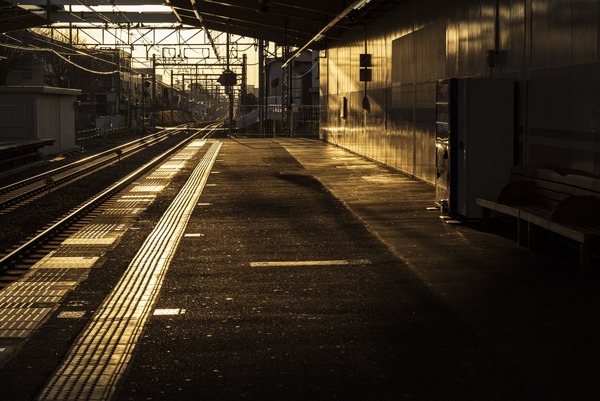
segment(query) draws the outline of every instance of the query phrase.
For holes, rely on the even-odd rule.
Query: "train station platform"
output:
[[[600,390],[597,378],[600,371],[599,318],[600,284],[596,276],[579,276],[577,252],[549,239],[536,253],[516,245],[511,225],[500,222],[494,232],[482,232],[477,224],[447,224],[434,208],[434,188],[339,147],[316,140],[276,138],[270,139],[231,138],[207,142],[213,155],[206,180],[191,187],[203,187],[188,216],[181,236],[153,295],[152,312],[136,335],[136,343],[118,351],[127,355],[125,364],[109,364],[119,377],[109,394],[115,400],[535,400],[595,400]],[[102,258],[102,268],[94,269],[63,300],[52,316],[0,368],[1,397],[12,400],[52,399],[43,389],[66,358],[83,329],[99,321],[119,322],[114,318],[97,316],[102,302],[117,285],[115,275],[135,259],[134,254],[159,226],[166,207],[194,176],[167,186],[113,249]],[[109,399],[100,394],[78,398],[76,392],[72,399]],[[136,296],[133,291],[120,293],[123,299]],[[97,346],[92,337],[86,347]],[[101,375],[96,384],[106,385]],[[64,318],[69,311],[80,313]]]
[[[18,138],[6,138],[0,137],[0,177],[2,177],[23,169],[42,164],[45,162],[40,153],[41,148],[52,145],[55,141],[54,139],[37,139],[25,140]]]

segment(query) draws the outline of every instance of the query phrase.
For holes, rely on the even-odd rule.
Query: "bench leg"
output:
[[[517,218],[517,243],[522,246],[523,246],[527,245],[528,241],[528,235],[529,237],[528,228],[529,224],[524,220]]]
[[[527,245],[530,250],[532,250],[536,249],[537,245],[537,228],[534,224],[528,223],[527,224]]]
[[[486,208],[482,208],[482,228],[484,231],[488,231],[490,228],[490,218],[491,220],[490,213],[490,209]]]
[[[580,267],[581,273],[589,273],[591,269],[592,257],[592,248],[590,244],[585,242],[580,244]]]

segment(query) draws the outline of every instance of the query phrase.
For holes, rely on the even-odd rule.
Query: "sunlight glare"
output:
[[[171,13],[172,11],[171,7],[164,5],[121,5],[117,6],[109,5],[88,6],[84,5],[65,5],[65,10],[72,12],[85,12],[91,10],[101,13],[116,12],[126,12],[133,13],[131,12],[144,13]]]

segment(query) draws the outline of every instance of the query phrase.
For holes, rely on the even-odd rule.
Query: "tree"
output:
[[[241,97],[241,104],[244,105],[257,105],[258,103],[258,101],[255,95],[251,93],[248,93]]]
[[[74,47],[66,33],[59,30],[53,30],[46,28],[31,28],[33,29],[12,32],[8,35],[0,35],[0,85],[6,85],[9,73],[19,73],[27,80],[27,74],[37,67],[43,72],[43,84],[53,86],[66,86],[66,81],[71,69],[68,61],[69,55],[73,53]]]
[[[32,60],[33,62],[32,55],[28,52],[22,49],[18,42],[11,40],[8,35],[0,35],[0,85],[6,85],[7,83],[8,74],[13,71],[24,72],[31,68]],[[12,36],[17,36],[16,40],[21,40],[22,35],[17,34]]]

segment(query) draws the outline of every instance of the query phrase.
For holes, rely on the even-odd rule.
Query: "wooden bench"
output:
[[[488,229],[492,211],[515,217],[517,221],[517,240],[520,245],[527,245],[531,249],[535,249],[537,236],[541,228],[577,242],[579,246],[580,268],[584,271],[589,271],[591,267],[593,248],[600,238],[600,179],[571,174],[561,175],[551,170],[536,168],[528,166],[516,166],[512,168],[511,182],[503,188],[496,199],[476,198],[476,204],[482,207],[482,223],[484,229]]]

